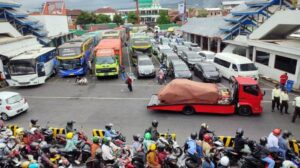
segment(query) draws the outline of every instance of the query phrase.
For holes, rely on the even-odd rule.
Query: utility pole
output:
[[[184,12],[182,16],[182,25],[184,23],[187,15],[186,9],[187,10],[186,6],[187,4],[187,0],[183,0],[184,2]]]
[[[137,24],[140,24],[139,9],[139,0],[135,0],[136,4],[136,14],[137,20]]]

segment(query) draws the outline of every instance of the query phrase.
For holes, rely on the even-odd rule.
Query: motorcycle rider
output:
[[[5,143],[0,143],[0,158],[4,158],[10,154],[10,152],[8,148]]]
[[[106,124],[105,127],[105,135],[103,136],[108,137],[109,137],[113,139],[114,138],[118,137],[119,136],[116,132],[116,131],[112,129],[113,125],[112,123],[108,123],[110,124]]]
[[[207,129],[209,128],[208,124],[204,123],[203,124],[202,122],[201,127],[199,131],[199,140],[201,140],[202,142],[204,134],[211,133],[212,133],[214,132]]]
[[[161,165],[159,164],[158,157],[156,151],[156,145],[153,143],[152,143],[149,148],[149,152],[148,150],[146,157],[147,163],[149,167],[150,168],[161,168]]]
[[[254,157],[255,157],[267,163],[268,163],[268,168],[274,168],[275,166],[275,161],[270,157],[269,156],[270,152],[268,148],[266,146],[268,141],[267,137],[261,137],[260,139],[260,143],[256,145],[256,147],[253,153]]]
[[[102,153],[102,157],[104,161],[105,164],[112,164],[114,163],[116,158],[113,154],[113,150],[110,146],[110,144],[111,138],[109,137],[104,137],[102,141],[102,148],[101,146]]]
[[[158,155],[159,164],[162,165],[164,165],[164,162],[168,155],[168,154],[165,150],[165,145],[161,144],[160,143],[157,147],[158,152],[157,156]]]
[[[223,156],[220,160],[220,162],[218,166],[218,168],[228,168],[230,163],[230,161],[228,157],[227,156]]]
[[[242,151],[245,147],[246,143],[247,145],[247,140],[243,138],[244,132],[245,131],[241,128],[238,128],[236,131],[236,133],[234,141],[234,151],[239,154],[239,156],[241,155]]]
[[[212,148],[212,143],[211,145],[212,141],[212,136],[211,138],[210,134],[206,134],[203,136],[203,140],[198,142],[198,146],[199,145],[202,147],[203,153],[205,156],[210,156],[210,152]]]
[[[194,162],[200,164],[201,162],[202,153],[202,149],[199,145],[198,146],[196,141],[197,135],[197,133],[191,133],[190,137],[188,139],[185,144],[187,151],[188,154]]]
[[[151,144],[155,143],[152,139],[151,141],[152,138],[151,133],[147,132],[146,134],[145,132],[143,144],[144,150],[145,155],[148,151]]]
[[[289,131],[285,130],[284,130],[282,134],[279,138],[278,143],[279,148],[284,151],[284,159],[286,156],[286,152],[290,150],[289,143],[289,138],[291,134]]]
[[[157,128],[158,130],[158,124],[159,124],[157,120],[153,120],[152,122],[152,126],[145,130],[145,133],[149,132],[151,134],[151,138],[153,141],[157,141],[159,137],[159,134]]]
[[[211,157],[205,156],[203,160],[202,167],[203,168],[215,168],[215,166],[213,162],[210,158]]]
[[[285,159],[286,151],[282,149],[279,148],[279,138],[281,134],[281,129],[277,128],[275,128],[269,135],[267,139],[268,141],[267,146],[271,152],[272,151],[279,153],[283,158],[284,159]]]
[[[97,150],[100,149],[100,143],[99,145],[100,141],[100,137],[96,136],[95,135],[92,139],[93,142],[91,146],[91,159],[95,159],[96,153]]]
[[[68,132],[70,133],[67,133],[66,138],[66,144],[63,150],[64,151],[69,153],[69,152],[73,154],[75,159],[76,159],[75,161],[76,164],[80,164],[80,162],[81,161],[77,160],[79,158],[80,154],[80,152],[78,151],[74,141],[73,142],[73,138],[74,134],[72,132]]]
[[[30,142],[33,142],[44,141],[45,139],[44,135],[40,132],[38,128],[34,127],[30,129],[30,133],[31,133],[29,137],[30,137]]]
[[[133,136],[133,141],[134,141],[132,145],[132,152],[133,156],[138,156],[142,153],[143,153],[142,143],[139,141],[140,137],[140,135],[138,134],[134,135]]]

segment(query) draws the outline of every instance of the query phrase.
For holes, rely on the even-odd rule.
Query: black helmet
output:
[[[135,141],[139,141],[140,135],[139,134],[135,134],[134,136],[133,134],[133,140]]]
[[[47,145],[43,145],[41,148],[42,152],[45,153],[50,153],[50,145],[46,144]]]
[[[157,146],[157,150],[160,152],[164,151],[165,147],[165,145],[164,144],[160,144]]]
[[[33,150],[37,150],[39,145],[37,142],[32,142],[30,145],[30,149]]]
[[[153,120],[152,122],[152,126],[155,127],[159,126],[158,125],[158,121],[157,120]]]
[[[197,137],[197,133],[195,132],[193,133],[191,133],[191,139],[195,140]]]
[[[243,136],[244,132],[245,131],[241,128],[238,128],[236,131],[236,136],[241,137]]]
[[[111,123],[107,124],[106,123],[105,127],[107,130],[111,130],[113,126],[113,124]]]
[[[30,120],[31,124],[36,125],[36,123],[39,121],[36,119],[32,119]]]
[[[282,134],[283,139],[284,138],[288,138],[291,134],[292,133],[286,130],[284,130]]]
[[[267,137],[263,136],[265,137],[261,137],[260,140],[260,145],[261,145],[265,146],[267,143]]]

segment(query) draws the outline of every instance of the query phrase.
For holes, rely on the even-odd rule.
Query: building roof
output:
[[[19,60],[30,59],[34,59],[44,54],[54,50],[57,48],[53,47],[42,47],[42,48],[31,50],[26,51],[23,53],[11,59],[12,60]]]
[[[228,24],[224,19],[224,17],[218,16],[214,17],[200,18],[189,18],[187,23],[182,26],[181,29],[184,32],[202,36],[209,37],[215,37],[222,38],[223,34],[220,29],[222,27],[224,27],[228,25]]]
[[[100,8],[95,11],[95,13],[101,13],[99,14],[104,13],[117,13],[117,10],[116,10],[112,8],[108,7],[106,8]]]
[[[67,9],[67,16],[76,16],[80,15],[82,11],[80,9],[76,9],[72,10]]]

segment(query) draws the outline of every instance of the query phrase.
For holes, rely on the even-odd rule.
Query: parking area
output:
[[[264,81],[260,81],[261,88],[266,91],[263,103],[264,110],[263,115],[246,117],[235,115],[224,116],[220,115],[197,114],[190,116],[168,112],[160,112],[148,111],[146,108],[152,94],[156,93],[165,85],[158,85],[156,78],[142,79],[134,80],[133,85],[133,92],[129,92],[125,83],[121,78],[115,79],[105,79],[99,80],[93,76],[88,76],[88,85],[84,86],[75,85],[75,78],[66,78],[54,77],[48,80],[46,84],[38,86],[19,88],[8,87],[0,91],[7,90],[19,92],[28,100],[30,107],[28,112],[15,117],[8,121],[7,124],[16,124],[24,127],[28,127],[30,119],[37,118],[41,126],[46,126],[47,121],[49,126],[56,127],[65,127],[66,122],[70,120],[75,120],[77,129],[84,129],[91,137],[93,128],[104,128],[105,124],[110,122],[114,123],[116,129],[124,133],[128,138],[131,143],[131,136],[136,133],[142,134],[150,125],[151,121],[155,119],[159,121],[159,132],[166,132],[168,131],[176,133],[181,145],[191,132],[199,131],[200,124],[204,122],[209,124],[211,130],[215,130],[216,135],[234,135],[236,129],[241,127],[245,129],[245,136],[256,138],[267,135],[273,128],[277,127],[290,130],[299,140],[300,134],[300,119],[295,123],[291,123],[292,115],[281,115],[278,111],[271,113],[271,92],[273,84]],[[127,51],[125,50],[124,62],[126,66],[126,71],[134,73],[135,69],[129,62]],[[218,84],[221,88],[229,86],[229,82],[225,80]],[[153,59],[157,70],[159,66],[159,63],[154,56]],[[289,113],[293,113],[293,108],[290,103]],[[295,94],[290,94],[290,100],[294,98]],[[198,77],[193,77],[193,80],[200,81]]]

